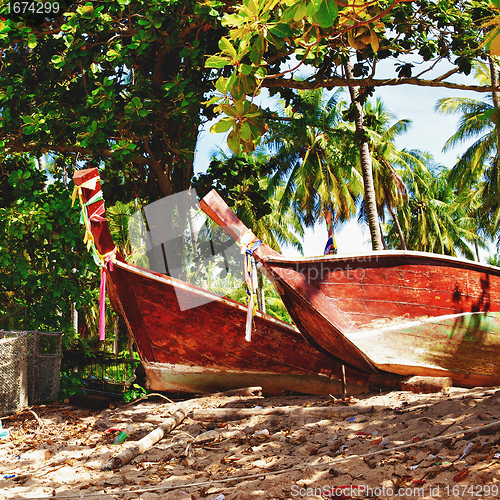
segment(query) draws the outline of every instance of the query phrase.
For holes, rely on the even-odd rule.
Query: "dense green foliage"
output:
[[[37,156],[50,152],[56,159],[56,175],[61,175],[63,165],[73,168],[78,161],[89,166],[106,166],[101,178],[113,182],[119,190],[121,201],[129,201],[136,192],[142,198],[155,199],[189,187],[195,148],[200,125],[213,115],[211,109],[202,106],[213,86],[214,71],[204,67],[205,55],[217,50],[221,2],[199,2],[192,0],[158,0],[144,1],[117,0],[98,3],[76,1],[63,16],[48,18],[41,24],[28,17],[23,23],[6,15],[0,23],[0,49],[2,53],[2,67],[0,73],[0,100],[2,108],[0,126],[1,156],[27,151]],[[108,202],[114,203],[117,198],[108,198]]]
[[[0,282],[0,309],[3,314],[26,310],[26,323],[23,313],[13,327],[26,329],[61,330],[68,334],[71,330],[71,316],[73,302],[78,306],[89,302],[91,291],[97,284],[96,266],[83,245],[79,221],[79,213],[71,207],[71,190],[58,181],[49,182],[44,171],[39,170],[29,158],[19,157],[16,162],[3,162],[4,171],[10,167],[7,183],[12,191],[3,197],[0,212],[0,260],[2,271]]]
[[[209,103],[219,104],[216,110],[226,116],[212,128],[216,132],[231,131],[228,136],[228,146],[235,151],[252,151],[266,130],[259,108],[251,101],[263,86],[272,89],[293,102],[294,96],[289,89],[331,88],[347,84],[363,87],[357,98],[365,100],[377,85],[411,84],[441,86],[453,85],[448,78],[456,73],[469,74],[475,57],[485,60],[484,25],[496,16],[488,0],[452,2],[448,0],[390,1],[381,0],[369,2],[340,0],[336,2],[321,0],[311,2],[304,0],[277,2],[273,0],[245,0],[223,18],[222,25],[229,27],[229,34],[219,41],[220,52],[207,60],[207,66],[215,68],[231,67],[233,71],[229,78],[220,77],[216,86],[218,93]],[[377,80],[377,63],[385,59],[394,61],[394,74],[391,79]],[[426,73],[443,60],[453,65],[451,71],[426,81]],[[295,79],[295,71],[308,67],[312,76],[300,82]],[[357,56],[350,75],[345,67],[353,53]],[[350,116],[354,120],[354,106]]]

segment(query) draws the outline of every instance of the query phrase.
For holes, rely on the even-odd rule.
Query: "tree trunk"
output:
[[[479,248],[477,240],[474,240],[474,244],[476,256],[477,261],[480,262]]]
[[[326,407],[299,407],[295,406],[283,407],[249,408],[212,408],[194,409],[192,415],[192,419],[196,421],[215,422],[223,422],[240,420],[256,416],[262,417],[268,415],[324,419],[333,419],[344,418],[372,412],[373,406],[360,405],[341,407],[330,406]]]
[[[490,54],[488,57],[490,72],[491,86],[498,87],[499,82],[498,73],[493,59]],[[492,91],[492,96],[493,104],[495,108],[500,108],[500,95],[498,91]]]
[[[397,218],[397,216],[392,207],[390,203],[387,203],[387,206],[395,225],[400,239],[401,245],[403,250],[407,250],[407,249],[403,232],[401,227]]]
[[[386,243],[385,238],[383,234],[382,226],[379,219],[379,227],[380,235],[383,247],[384,250],[388,250],[387,244]]]
[[[358,87],[349,87],[349,91],[352,103],[355,113],[355,126],[357,142],[359,149],[364,188],[365,207],[369,226],[373,250],[383,250],[383,245],[381,238],[376,202],[372,166],[372,162],[367,135],[364,126],[362,105],[358,100]],[[344,66],[347,78],[353,79],[352,69],[349,60]]]

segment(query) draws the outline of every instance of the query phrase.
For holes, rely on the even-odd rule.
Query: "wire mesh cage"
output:
[[[4,415],[12,413],[28,405],[27,374],[27,342],[28,336],[27,332],[6,332],[2,330],[0,332],[0,415]]]
[[[60,389],[60,374],[62,347],[62,332],[50,333],[35,331],[28,332],[27,347],[28,383],[28,396],[30,405],[44,402],[57,400],[57,396]]]
[[[62,332],[52,333],[46,333],[38,331],[8,331],[0,330],[0,414],[8,414],[26,406],[43,402],[56,400],[60,387],[60,372],[62,345]]]

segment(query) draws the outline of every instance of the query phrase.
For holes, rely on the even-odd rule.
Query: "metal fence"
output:
[[[46,333],[38,331],[10,331],[0,330],[0,415],[12,413],[26,406],[48,401],[55,401],[60,388],[60,372],[62,345],[62,332],[52,333]]]

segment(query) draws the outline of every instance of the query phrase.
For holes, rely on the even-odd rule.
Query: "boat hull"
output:
[[[287,259],[264,244],[256,244],[258,239],[232,212],[219,195],[213,190],[199,203],[202,210],[244,247],[251,251],[275,286],[296,325],[311,344],[328,352],[344,363],[368,373],[375,373],[380,370],[401,375],[450,376],[455,384],[464,386],[495,385],[500,384],[500,268],[440,255],[407,251],[386,251],[366,254]]]
[[[248,386],[261,386],[264,394],[275,395],[288,391],[323,395],[343,393],[342,374],[345,371],[348,392],[363,392],[368,386],[368,376],[358,371],[346,369],[328,353],[318,351],[309,344],[295,327],[265,314],[257,313],[253,318],[251,343],[245,340],[247,308],[239,303],[211,293],[203,289],[150,270],[127,264],[116,248],[107,225],[98,172],[96,168],[75,171],[74,178],[76,189],[74,194],[80,198],[86,231],[86,241],[105,267],[106,288],[113,308],[124,319],[133,338],[146,372],[150,388],[159,391],[194,393],[217,392]]]
[[[108,288],[111,300],[131,331],[145,369],[150,389],[170,392],[207,393],[223,391],[246,386],[262,386],[264,394],[277,395],[289,391],[321,395],[342,394],[341,364],[310,346],[294,326],[260,313],[254,316],[251,342],[244,339],[247,310],[243,305],[166,276],[118,262],[108,276]],[[367,375],[352,370],[347,370],[347,392],[352,393],[365,392],[368,382]],[[203,303],[195,308],[180,310],[179,300],[182,304]]]
[[[262,387],[265,395],[282,395],[288,392],[321,395],[342,394],[342,387],[340,381],[321,374],[309,373],[268,373],[258,370],[229,370],[221,365],[210,370],[204,367],[198,366],[162,363],[150,363],[144,362],[144,366],[150,390],[178,393],[213,393],[247,387]],[[346,393],[351,394],[367,392],[366,386],[347,382],[346,387]]]
[[[500,269],[454,258],[416,252],[399,252],[395,251],[353,256],[326,257],[288,260],[271,257],[265,264],[299,329],[307,332],[314,342],[354,366],[365,367],[355,356],[340,350],[343,344],[334,340],[341,334],[356,354],[361,353],[375,368],[402,375],[450,376],[456,385],[471,387],[481,385],[498,385],[500,381],[500,363],[497,358],[500,351]],[[295,294],[290,283],[305,281],[322,297],[329,311],[318,309],[319,297],[311,299]],[[333,311],[338,318],[331,323],[324,317]],[[309,327],[312,323],[321,324],[321,328]],[[340,332],[337,326],[341,321],[343,326]]]

